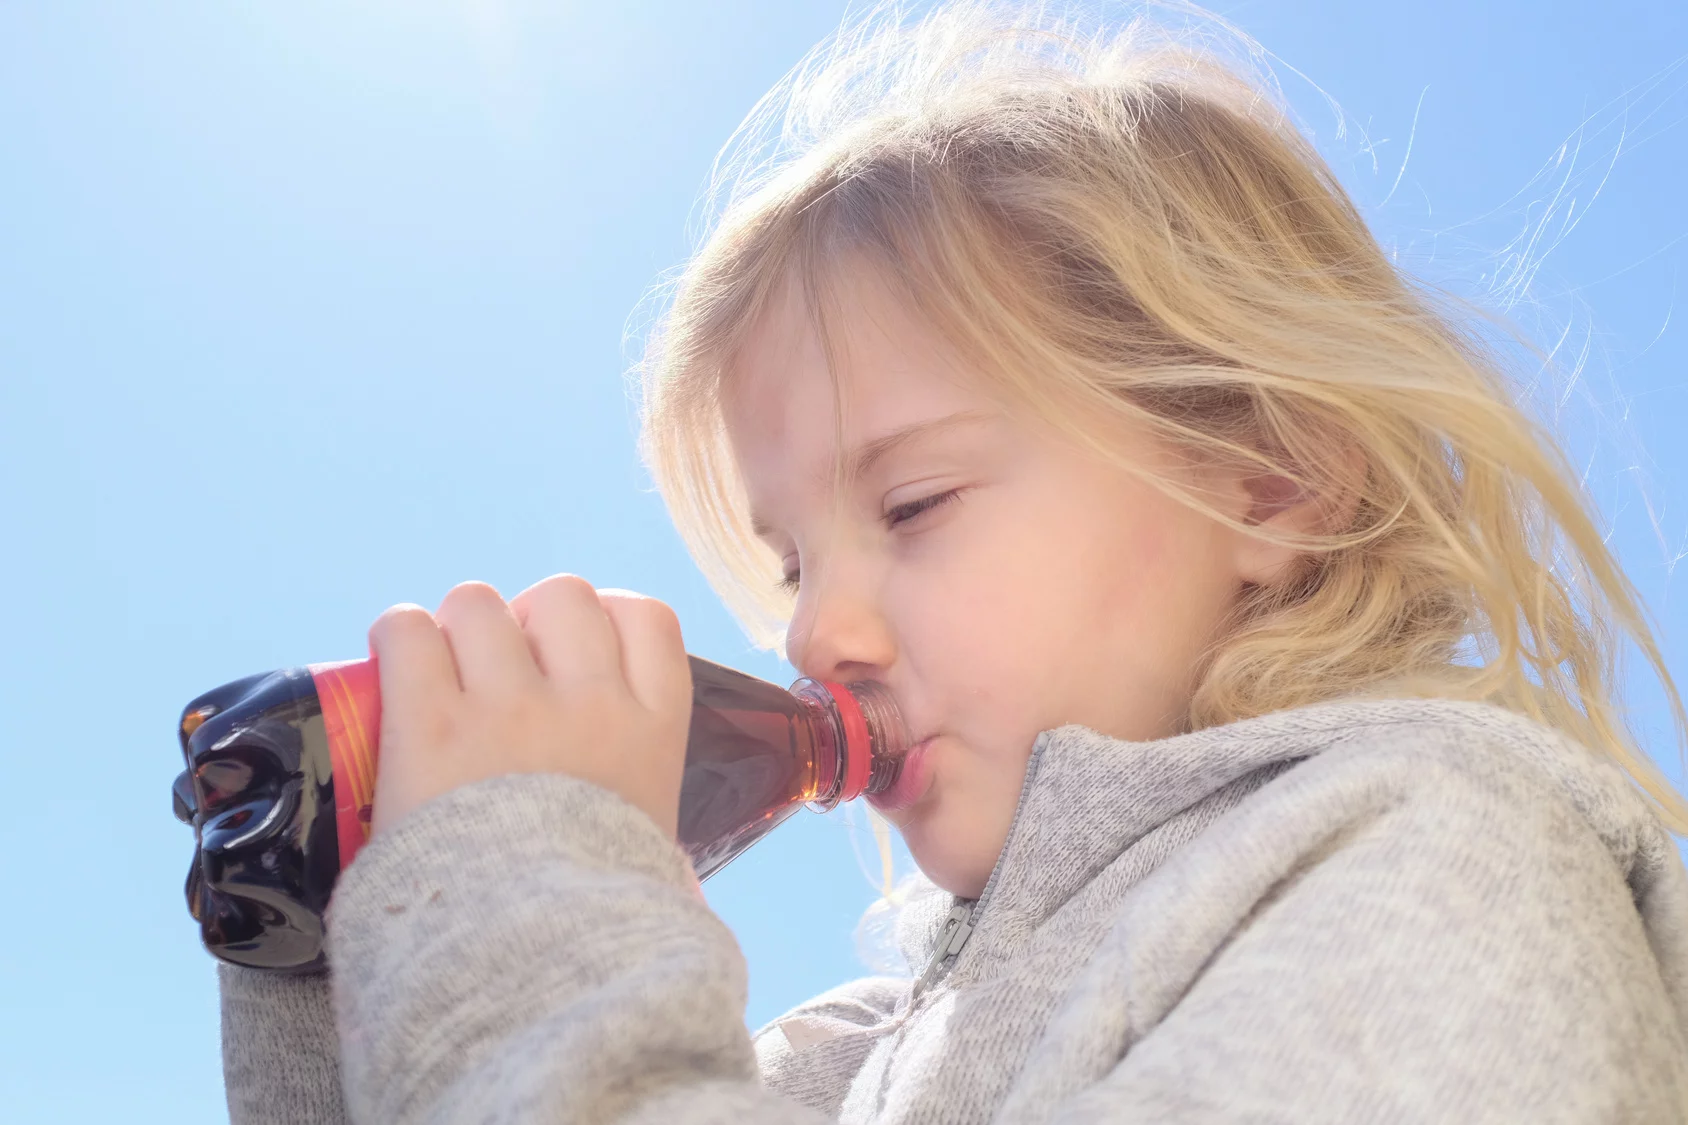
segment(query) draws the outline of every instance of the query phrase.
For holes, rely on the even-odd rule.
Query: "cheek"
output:
[[[1009,642],[1024,631],[1013,598],[1004,594],[1003,575],[995,560],[978,559],[973,564],[952,568],[904,568],[892,584],[886,602],[897,631],[900,652],[927,691],[951,704],[976,705],[996,694],[998,686],[1016,672],[1013,656],[1017,646]]]
[[[1232,589],[1211,523],[1156,493],[1122,489],[1084,494],[1074,488],[993,513],[928,567],[903,570],[899,617],[910,633],[904,638],[910,657],[928,656],[924,673],[949,687],[948,698],[977,712],[981,734],[994,727],[1014,742],[1064,720],[1098,723],[1125,699],[1176,695],[1183,673],[1209,639]]]
[[[980,671],[992,665],[1007,666],[1039,624],[1048,621],[1048,559],[1036,539],[1012,533],[1017,523],[1008,513],[973,511],[953,528],[945,528],[941,549],[913,551],[895,567],[896,615],[908,630],[907,640],[913,648],[947,652],[951,662]]]
[[[1181,539],[1181,529],[1174,521],[1140,517],[1135,512],[1096,528],[1075,540],[1070,557],[1069,589],[1078,597],[1077,611],[1086,615],[1096,627],[1112,622],[1136,623],[1164,612],[1176,601],[1176,588],[1191,576],[1189,553]]]
[[[1186,526],[1152,500],[1128,489],[1085,493],[1075,488],[1027,509],[1003,544],[1003,569],[1011,578],[1000,585],[994,614],[1012,619],[1023,637],[1043,641],[1038,655],[1048,661],[1057,651],[1094,645],[1099,637],[1123,629],[1132,631],[1167,608],[1177,586],[1190,577]]]
[[[1099,624],[1109,621],[1195,624],[1195,618],[1207,619],[1232,585],[1221,526],[1146,485],[1126,477],[1096,490],[1093,509],[1110,513],[1108,520],[1074,521],[1069,580]]]
[[[1056,686],[1083,723],[1119,737],[1151,738],[1181,729],[1198,667],[1235,597],[1238,586],[1217,524],[1168,500],[1142,508],[1147,518],[1130,520],[1088,542],[1089,564],[1075,559],[1073,588],[1083,593],[1073,609],[1075,649],[1084,649],[1083,659],[1066,667],[1066,684]]]
[[[909,552],[889,569],[885,604],[895,624],[901,652],[934,704],[979,732],[998,731],[1011,743],[1036,730],[1042,708],[1037,706],[1066,675],[1069,663],[1081,659],[1099,615],[1130,614],[1137,587],[1127,583],[1119,590],[1105,572],[1119,568],[1118,546],[1103,539],[1095,528],[1073,528],[1074,515],[1035,503],[1012,503],[1006,496],[990,498],[951,528],[941,529],[942,547]]]

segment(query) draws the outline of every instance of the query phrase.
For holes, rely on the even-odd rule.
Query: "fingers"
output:
[[[542,678],[565,690],[570,684],[611,679],[649,711],[668,712],[689,706],[692,684],[679,623],[671,609],[658,600],[621,590],[598,591],[577,575],[555,575],[533,585],[507,603],[485,583],[468,582],[451,589],[432,616],[417,605],[398,606],[386,612],[371,629],[371,648],[381,662],[384,705],[408,714],[451,689],[505,696],[529,688]]]
[[[620,638],[622,674],[632,695],[648,710],[659,713],[685,711],[691,703],[692,682],[679,622],[672,609],[661,601],[627,591],[610,589],[597,591],[598,599]]]
[[[434,616],[455,660],[463,690],[503,696],[530,687],[540,679],[533,654],[514,613],[494,588],[481,582],[465,582],[448,592]]]
[[[385,611],[370,628],[368,636],[371,653],[377,662],[384,725],[428,714],[428,705],[461,688],[450,647],[430,614],[418,604],[400,604]]]
[[[510,608],[523,631],[545,677],[564,689],[571,683],[617,677],[621,671],[622,647],[615,627],[591,584],[576,575],[560,574],[541,580],[511,599]]]

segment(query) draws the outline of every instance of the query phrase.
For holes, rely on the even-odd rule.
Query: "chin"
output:
[[[912,857],[923,874],[941,889],[964,899],[975,899],[982,893],[994,863],[994,857],[981,865],[971,849],[957,846],[956,831],[946,831],[942,825],[933,823],[932,818],[922,818],[922,822],[902,827],[903,836]]]

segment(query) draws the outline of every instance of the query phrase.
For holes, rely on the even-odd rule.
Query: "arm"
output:
[[[877,977],[853,981],[807,1001],[766,1025],[752,1036],[757,1065],[763,1085],[829,1116],[837,1116],[850,1085],[908,997],[913,983],[909,978]]]
[[[1281,801],[1263,803],[1183,868],[1174,863],[1140,906],[1152,915],[1156,897],[1191,891],[1197,868],[1254,888],[1197,948],[1208,957],[1186,986],[1155,996],[1155,960],[1185,953],[1190,934],[1161,933],[1093,981],[1080,978],[1070,1008],[1051,1029],[1058,1041],[1063,1020],[1110,1022],[1120,1028],[1118,1060],[1086,1089],[1043,1090],[1062,1121],[1265,1122],[1432,1121],[1673,1122],[1688,1119],[1688,1050],[1624,871],[1624,864],[1558,790],[1516,759],[1477,745],[1393,754],[1334,751],[1279,781]]]
[[[288,976],[219,963],[225,1088],[232,1125],[342,1125],[347,1119],[341,1091],[338,1032],[335,1027],[328,974]],[[763,1083],[802,1102],[834,1110],[874,1040],[867,1032],[887,1019],[909,988],[907,979],[870,978],[830,991],[792,1010],[759,1031],[752,1040]]]
[[[526,1121],[796,1122],[824,1118],[762,1087],[744,1020],[745,966],[730,932],[694,893],[685,858],[644,813],[602,788],[564,775],[510,775],[463,786],[425,805],[371,841],[341,878],[329,938],[347,1101],[354,1120],[375,1122]]]
[[[336,1038],[328,975],[288,976],[219,963],[224,1080],[231,1125],[340,1125],[347,1120],[342,1102]]]

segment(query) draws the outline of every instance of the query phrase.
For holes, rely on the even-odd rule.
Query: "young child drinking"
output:
[[[895,788],[875,798],[927,879],[899,921],[915,976],[845,983],[752,1035],[743,1026],[746,966],[673,843],[690,689],[679,626],[661,603],[559,575],[506,602],[486,585],[458,586],[434,612],[396,606],[371,629],[385,708],[373,836],[335,891],[326,978],[284,978],[223,966],[225,1076],[234,1122],[1284,1121],[1688,1121],[1688,882],[1669,833],[1688,831],[1688,807],[1636,749],[1612,700],[1617,634],[1633,639],[1684,712],[1632,591],[1605,546],[1565,460],[1512,399],[1503,367],[1448,310],[1392,267],[1331,174],[1259,84],[1145,25],[1094,37],[1059,22],[961,3],[915,23],[873,19],[800,67],[764,111],[784,149],[744,148],[743,175],[681,279],[650,349],[644,402],[647,458],[680,527],[725,598],[806,676],[886,684],[917,741]]]

